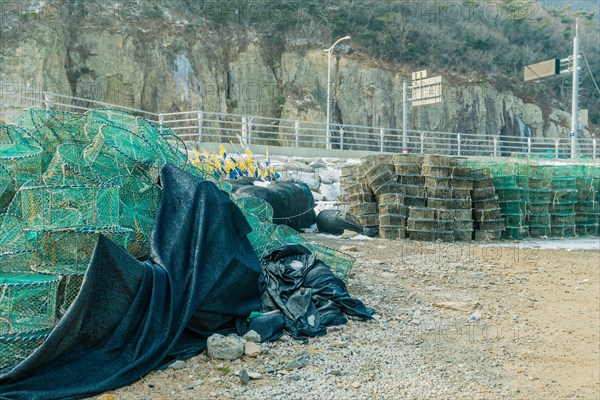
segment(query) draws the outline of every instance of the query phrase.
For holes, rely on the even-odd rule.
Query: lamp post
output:
[[[329,48],[323,50],[328,53],[328,61],[327,84],[327,99],[326,112],[327,116],[326,135],[326,148],[331,150],[330,129],[330,91],[331,69],[331,57],[333,50],[336,45],[342,41],[351,39],[351,36],[346,36],[339,39]]]

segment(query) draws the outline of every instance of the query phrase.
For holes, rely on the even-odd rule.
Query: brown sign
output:
[[[539,63],[528,65],[524,67],[524,80],[527,81],[539,79],[560,74],[560,59],[552,59],[545,61]]]

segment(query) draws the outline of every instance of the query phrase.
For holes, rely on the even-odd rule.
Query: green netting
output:
[[[65,143],[58,146],[56,153],[43,176],[43,180],[46,184],[53,185],[75,185],[98,184],[102,184],[104,181],[96,171],[87,163],[83,157],[84,145],[79,143]]]
[[[550,203],[552,198],[551,193],[551,191],[546,189],[529,189],[529,201],[532,203],[546,203],[544,202]]]
[[[133,175],[143,176],[150,175],[154,177],[158,176],[159,169],[164,163],[161,155],[156,153],[144,138],[128,130],[112,125],[102,125],[99,130],[91,145],[85,148],[83,152],[83,157],[85,161],[104,181],[112,179],[118,176]]]
[[[35,181],[39,180],[42,172],[42,165],[41,156],[42,148],[26,145],[19,145],[0,143],[0,165],[9,172],[15,179],[18,185],[28,181]]]
[[[523,189],[516,187],[514,188],[496,188],[496,194],[498,197],[499,201],[513,201],[522,200],[525,193]]]
[[[10,214],[0,214],[0,254],[15,253],[33,250],[32,245],[28,239],[24,230],[23,222],[17,216]]]
[[[252,229],[248,236],[249,241],[259,258],[266,256],[278,247],[288,244],[301,244],[317,255],[318,258],[328,265],[335,274],[342,279],[346,279],[351,270],[355,260],[352,256],[327,247],[308,242],[295,230],[285,225],[275,225],[269,222],[272,218],[272,208],[262,199],[248,197],[244,197],[235,200],[239,205]]]
[[[39,263],[39,258],[36,251],[31,250],[21,250],[23,251],[18,251],[0,254],[0,271],[8,272],[31,273],[33,269],[33,267]]]
[[[523,207],[524,207],[524,203],[522,201],[518,200],[508,200],[500,201],[500,199],[498,203],[501,210],[502,215],[507,214],[523,214],[525,211]]]
[[[520,240],[528,237],[529,233],[528,228],[526,227],[508,227],[508,225],[502,233],[501,237],[505,239],[518,240]]]
[[[187,150],[184,142],[169,129],[152,123],[146,120],[138,118],[139,133],[145,138],[153,149],[163,156],[165,161],[183,168],[190,163],[187,155]]]
[[[273,215],[273,208],[268,202],[263,199],[255,197],[242,197],[238,198],[234,198],[234,201],[238,206],[245,214],[249,214],[254,216],[258,218],[262,222],[268,223],[272,223]]]
[[[56,311],[56,315],[58,319],[62,318],[78,294],[82,286],[86,268],[82,266],[56,266],[52,269],[52,273],[60,278],[60,280],[57,291]]]
[[[26,225],[47,228],[84,227],[105,226],[119,226],[119,186],[24,186],[19,189],[23,221]]]
[[[269,223],[264,223],[257,217],[251,214],[244,213],[245,217],[253,230],[247,236],[255,252],[260,259],[279,246],[279,243],[273,243],[271,239],[271,235],[277,226]]]
[[[0,164],[0,214],[6,211],[16,191],[16,183],[13,177],[9,171]]]
[[[148,245],[153,226],[157,208],[160,201],[161,192],[160,188],[148,179],[143,180],[133,177],[127,177],[121,180],[122,184],[119,194],[119,199],[121,211],[121,225],[130,228],[132,232],[129,239],[129,243],[127,247],[130,253],[137,257],[145,257],[148,251]]]
[[[559,189],[557,190],[553,190],[551,194],[551,204],[573,204],[577,202],[577,191],[573,189]]]
[[[312,252],[316,254],[318,258],[330,267],[333,273],[342,279],[346,280],[350,273],[355,261],[354,257],[350,255],[325,246],[313,243],[305,243],[304,245]]]
[[[68,113],[52,112],[41,109],[31,108],[19,116],[14,123],[25,129],[31,138],[41,145],[45,152],[48,160],[53,156],[58,146],[62,143],[69,141],[77,141],[82,139],[74,125],[76,118],[73,114]],[[47,165],[46,161],[43,166]]]
[[[41,331],[23,334],[4,335],[0,335],[0,369],[18,363],[26,358],[45,341],[49,334],[47,330],[45,331]]]
[[[0,336],[34,331],[53,327],[56,321],[55,317],[57,292],[59,282],[59,278],[51,275],[14,273],[8,272],[0,272]]]
[[[134,115],[126,111],[110,108],[96,108],[85,113],[92,120],[98,120],[102,123],[109,123],[114,125],[121,126],[128,128],[136,125],[137,116]]]
[[[132,229],[121,227],[70,228],[41,228],[37,227],[25,229],[34,247],[38,252],[44,265],[84,265],[88,263],[93,252],[98,236],[103,235],[127,249],[128,239]]]
[[[280,246],[287,244],[306,244],[306,240],[296,231],[290,227],[285,225],[277,225],[273,231],[270,238]]]

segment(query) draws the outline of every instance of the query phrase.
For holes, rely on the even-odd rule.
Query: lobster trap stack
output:
[[[598,196],[600,188],[600,176],[595,176],[592,168],[584,168],[581,175],[576,178],[577,196],[577,201],[575,205],[576,219],[577,236],[598,236],[600,209]]]
[[[552,167],[537,165],[529,165],[528,170],[529,202],[527,216],[527,224],[530,237],[547,237],[551,236],[550,226],[551,227],[550,207],[552,200],[552,195],[551,188],[553,169]]]
[[[551,206],[550,204],[551,230],[550,232],[552,237],[572,237],[576,236],[576,221],[575,206],[577,202],[577,193],[576,178],[571,167],[564,167],[560,168],[555,168],[551,181]]]
[[[404,239],[406,236],[406,227],[408,214],[408,210],[404,203],[404,195],[397,193],[387,193],[380,195],[378,198],[379,216],[379,236],[385,239]]]
[[[458,166],[458,159],[442,156],[426,156],[422,168],[426,198],[426,207],[413,206],[409,208],[409,216],[407,226],[408,234],[411,239],[422,240],[462,241],[472,239],[473,227],[471,193],[473,182],[469,168]]]
[[[505,227],[495,190],[492,178],[489,169],[484,165],[475,164],[471,166],[473,181],[472,201],[473,207],[474,233],[474,239],[478,241],[499,240]]]
[[[395,155],[393,159],[397,181],[400,187],[399,191],[404,197],[404,205],[407,207],[415,206],[416,207],[426,207],[427,194],[423,186],[425,179],[421,173],[423,161],[423,156],[410,154],[412,155]]]
[[[526,180],[522,177],[517,178],[518,173],[514,163],[496,163],[489,166],[502,215],[505,221],[505,230],[502,237],[506,239],[522,239],[528,237],[528,230],[525,219],[527,210],[528,194],[527,188],[519,186],[519,183],[523,184]]]

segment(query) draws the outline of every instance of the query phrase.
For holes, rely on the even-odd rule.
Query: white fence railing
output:
[[[7,94],[0,95],[0,118],[10,119],[16,112],[31,107],[40,107],[49,110],[58,110],[82,112],[95,108],[113,108],[127,111],[169,128],[184,141],[191,143],[241,141],[248,146],[252,144],[289,147],[328,148],[326,141],[326,123],[255,116],[201,111],[187,111],[172,113],[154,113],[99,101],[47,92],[41,92],[30,96],[14,98]],[[519,154],[552,158],[571,158],[571,138],[506,137],[467,133],[455,133],[370,127],[350,125],[332,124],[330,139],[332,149],[398,153],[402,152],[467,156],[488,156],[503,157]],[[578,138],[578,152],[580,156],[595,160],[600,159],[600,147],[598,139]],[[408,148],[402,146],[405,135]]]

